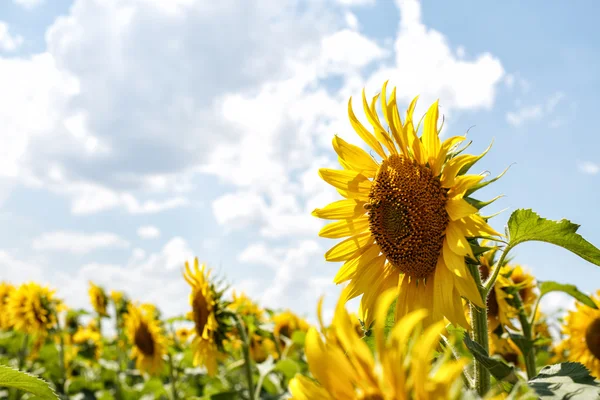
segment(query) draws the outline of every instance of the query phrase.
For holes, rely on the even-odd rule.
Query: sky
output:
[[[495,176],[511,166],[503,179],[479,192],[482,199],[505,195],[485,211],[489,214],[507,209],[491,221],[495,228],[502,231],[512,210],[530,207],[548,219],[565,218],[582,225],[579,232],[592,243],[600,246],[600,138],[595,107],[600,94],[600,53],[595,30],[600,4],[592,0],[575,2],[509,1],[498,3],[449,2],[405,0],[262,0],[258,1],[158,0],[1,0],[0,5],[0,251],[0,279],[17,283],[32,280],[51,285],[70,306],[88,308],[87,283],[90,279],[108,289],[125,290],[134,300],[155,302],[168,317],[188,311],[187,285],[180,275],[185,261],[197,256],[236,289],[273,308],[289,308],[313,319],[318,297],[324,295],[329,314],[340,290],[332,281],[340,263],[325,263],[323,253],[336,242],[316,236],[323,223],[309,212],[339,198],[317,175],[318,168],[337,166],[330,139],[336,134],[355,144],[361,144],[346,116],[349,96],[359,99],[363,86],[371,97],[380,91],[384,80],[397,87],[399,104],[403,110],[414,96],[420,95],[417,115],[438,98],[445,121],[443,137],[469,132],[471,151],[479,153],[493,141],[493,148],[476,167]],[[588,293],[600,289],[600,269],[560,248],[541,243],[525,243],[510,253],[539,279],[572,283]],[[564,296],[551,296],[541,305],[550,311],[569,302]]]

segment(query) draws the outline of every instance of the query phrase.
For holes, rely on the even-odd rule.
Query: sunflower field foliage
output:
[[[488,179],[486,174],[473,171],[492,147],[477,155],[469,155],[466,135],[441,138],[443,122],[437,101],[422,116],[415,113],[416,97],[402,113],[396,102],[396,88],[389,91],[385,82],[380,93],[369,99],[363,91],[360,101],[366,121],[359,121],[350,98],[347,117],[361,142],[352,144],[335,135],[332,146],[341,167],[319,169],[319,175],[341,198],[312,212],[315,217],[328,221],[317,234],[335,241],[323,257],[339,266],[331,283],[343,286],[331,318],[324,318],[323,298],[313,304],[317,315],[315,323],[291,310],[266,308],[244,293],[235,290],[198,259],[182,261],[181,278],[188,290],[179,300],[186,314],[165,318],[157,304],[142,303],[120,291],[89,281],[89,306],[84,309],[70,308],[59,291],[37,282],[0,282],[0,398],[19,399],[274,399],[319,400],[472,399],[600,399],[600,290],[587,295],[571,284],[539,280],[514,258],[513,248],[531,240],[562,247],[596,266],[600,266],[600,250],[577,233],[579,226],[567,220],[551,221],[528,209],[517,209],[506,219],[504,233],[493,228],[499,215],[486,215],[483,210],[502,196],[482,200],[476,195],[505,174]],[[539,306],[546,294],[559,291],[575,298],[575,307],[562,315],[544,315]],[[357,310],[350,310],[347,301],[360,297]]]

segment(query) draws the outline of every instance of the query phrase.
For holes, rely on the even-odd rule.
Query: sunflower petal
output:
[[[353,219],[365,214],[366,210],[364,207],[365,202],[359,201],[352,199],[348,199],[346,200],[340,200],[332,203],[321,209],[315,209],[312,213],[313,216],[324,219]]]
[[[348,113],[351,124],[354,129],[360,137],[364,140],[366,144],[370,147],[381,157],[386,159],[386,155],[381,145],[374,135],[365,128],[357,118],[353,111],[352,106],[352,98],[350,98],[348,105]]]
[[[369,122],[372,126],[376,137],[380,143],[381,143],[388,149],[391,154],[397,154],[397,151],[393,142],[387,133],[384,129],[381,124],[374,108],[378,96],[374,96],[371,109],[368,105],[364,88],[362,92],[363,108]]]
[[[454,221],[476,213],[478,212],[478,209],[468,203],[468,202],[461,198],[452,198],[447,200],[446,206],[446,210],[451,220]]]
[[[346,191],[358,193],[369,193],[372,182],[366,177],[358,172],[345,170],[337,170],[325,168],[321,168],[318,173],[324,181],[335,187]]]
[[[374,244],[374,240],[369,231],[361,234],[351,237],[337,244],[324,254],[327,261],[343,261],[352,258],[358,254],[361,254],[370,248]]]
[[[441,143],[440,142],[437,126],[439,116],[438,99],[429,108],[425,116],[424,130],[422,138],[423,144],[427,152],[430,165],[435,165],[440,154]]]
[[[451,250],[455,253],[461,256],[469,255],[472,257],[474,257],[470,246],[461,227],[458,223],[458,221],[451,221],[446,229],[446,240]]]
[[[347,260],[338,271],[334,279],[334,284],[339,284],[352,278],[353,278],[357,270],[364,268],[372,262],[372,260],[380,254],[380,249],[378,245],[373,245],[369,249],[355,257]]]
[[[364,231],[369,228],[369,221],[366,216],[362,216],[356,219],[352,219],[342,220],[337,222],[331,223],[323,227],[319,233],[319,236],[326,238],[340,238],[355,235]]]
[[[333,143],[334,149],[340,158],[346,162],[346,164],[354,170],[359,172],[363,171],[370,175],[374,175],[378,168],[377,164],[373,158],[367,154],[364,150],[357,146],[348,143],[338,136],[334,136]]]

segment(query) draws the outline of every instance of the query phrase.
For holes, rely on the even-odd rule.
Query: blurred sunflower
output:
[[[325,254],[326,261],[345,261],[333,281],[338,284],[350,280],[346,301],[363,294],[361,301],[361,315],[368,326],[372,321],[376,295],[389,288],[397,288],[396,320],[418,307],[429,310],[426,324],[446,317],[453,323],[467,327],[461,301],[461,295],[482,308],[484,305],[476,284],[466,267],[465,256],[474,257],[468,238],[499,235],[478,213],[482,204],[468,197],[482,185],[483,175],[466,175],[469,168],[484,155],[462,155],[455,147],[465,140],[465,136],[455,136],[440,142],[438,123],[439,112],[437,100],[424,115],[423,134],[418,138],[419,123],[415,126],[413,115],[417,98],[411,102],[403,123],[397,108],[395,88],[388,101],[386,93],[387,81],[383,86],[380,100],[384,118],[391,133],[382,125],[376,110],[378,95],[369,104],[363,91],[363,109],[375,133],[368,131],[355,116],[350,100],[348,107],[350,121],[355,131],[380,158],[379,163],[362,149],[335,136],[332,142],[343,170],[323,169],[319,171],[321,178],[336,188],[345,199],[313,211],[313,215],[324,219],[341,220],[325,226],[320,232],[320,236],[334,239],[349,237],[336,245]]]
[[[130,303],[125,319],[125,323],[127,336],[132,346],[131,356],[136,362],[136,367],[141,371],[147,372],[151,375],[156,375],[161,372],[163,364],[163,356],[167,350],[167,341],[163,334],[160,323],[148,309],[141,306],[136,306]]]
[[[513,364],[518,366],[523,369],[525,369],[525,366],[521,356],[521,352],[517,345],[511,339],[507,337],[501,336],[493,332],[489,332],[489,354],[502,356],[506,361]]]
[[[438,346],[440,334],[444,331],[444,321],[431,325],[423,331],[420,327],[424,321],[427,311],[423,309],[412,311],[397,321],[387,339],[384,336],[385,315],[396,293],[393,289],[385,292],[376,304],[376,314],[374,331],[377,357],[376,361],[367,345],[356,333],[345,307],[345,294],[341,297],[335,311],[332,323],[323,338],[315,328],[310,328],[306,336],[305,350],[310,372],[318,382],[299,374],[289,382],[289,388],[294,400],[363,400],[368,399],[385,400],[414,398],[421,399],[457,399],[462,387],[461,372],[468,360],[450,360],[450,355],[444,354],[432,363],[434,353]]]
[[[291,340],[294,332],[298,331],[303,332],[307,332],[309,328],[308,322],[291,311],[287,310],[274,315],[272,318],[274,325],[273,333],[275,338],[278,340],[283,336]],[[281,342],[283,346],[286,343]]]
[[[206,367],[209,375],[214,376],[217,371],[217,362],[224,350],[223,343],[229,332],[231,327],[226,323],[224,311],[227,306],[221,299],[223,292],[217,290],[215,285],[210,282],[211,270],[204,265],[200,266],[196,257],[192,269],[187,261],[185,264],[184,279],[189,283],[192,289],[190,296],[190,303],[192,310],[188,317],[194,321],[194,330],[192,342],[192,350],[194,354],[194,365]]]
[[[11,327],[9,309],[8,303],[11,295],[15,290],[14,286],[9,283],[5,282],[1,282],[0,285],[0,330],[6,330]]]
[[[600,378],[600,310],[589,307],[581,303],[576,303],[576,311],[570,311],[566,317],[563,326],[564,342],[557,347],[562,350],[568,350],[568,360],[581,363],[589,369],[591,374],[597,378]],[[598,290],[593,298],[596,305],[600,308],[600,290]]]
[[[520,296],[524,307],[527,312],[528,313],[532,312],[532,309],[538,297],[537,288],[537,284],[534,276],[527,272],[519,265],[514,265],[506,274],[506,276],[518,290]]]
[[[51,290],[47,287],[43,287],[34,282],[29,282],[21,285],[13,292],[9,299],[7,306],[9,314],[9,319],[14,329],[29,334],[40,334],[44,335],[50,330],[56,327],[57,320],[56,316],[57,310],[61,303],[54,295],[55,291]]]
[[[89,283],[89,288],[88,292],[90,300],[92,306],[99,316],[104,317],[108,317],[107,308],[108,298],[103,288],[94,284],[91,280]]]
[[[279,355],[277,351],[276,345],[274,341],[268,338],[266,338],[257,334],[253,334],[251,338],[249,347],[250,355],[255,362],[261,363],[267,359],[270,354],[274,359],[278,359]]]
[[[184,327],[183,327],[176,329],[175,335],[177,339],[181,344],[185,344],[192,335],[194,331],[193,329]]]
[[[116,314],[120,316],[126,313],[129,303],[128,299],[123,292],[119,291],[112,290],[110,293],[110,297],[113,303],[115,310]]]
[[[234,290],[232,293],[232,302],[227,308],[235,312],[240,315],[247,316],[253,316],[257,318],[257,320],[262,321],[264,317],[264,311],[259,305],[254,302],[247,296],[243,292],[238,294]]]
[[[82,357],[91,360],[97,360],[101,357],[103,346],[101,333],[94,329],[89,327],[80,327],[76,333],[73,336],[72,340],[77,349],[77,353]]]

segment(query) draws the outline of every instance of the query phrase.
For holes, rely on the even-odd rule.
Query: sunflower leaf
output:
[[[0,365],[0,387],[13,388],[30,393],[44,400],[55,400],[59,399],[47,382],[35,376],[12,368],[4,365]]]
[[[600,398],[600,381],[594,379],[586,368],[582,364],[570,362],[565,363],[550,365],[543,368],[538,375],[531,379],[528,383],[531,388],[536,392],[540,399],[546,400],[555,399],[596,399]]]
[[[580,302],[592,308],[597,309],[598,307],[592,299],[587,295],[579,290],[575,285],[569,284],[564,284],[552,281],[544,281],[539,283],[540,295],[540,299],[546,294],[555,291],[561,291],[568,294]]]
[[[525,357],[532,351],[534,345],[533,341],[528,339],[522,335],[513,333],[509,333],[509,335],[514,344],[516,345]]]
[[[508,222],[509,240],[510,247],[513,247],[520,243],[528,241],[542,241],[560,246],[576,254],[582,258],[596,265],[600,266],[600,250],[576,233],[580,226],[567,220],[553,221],[541,217],[530,209],[518,209],[513,212]]]
[[[480,362],[490,373],[496,380],[504,382],[508,384],[513,385],[518,382],[518,378],[514,369],[514,368],[501,361],[501,360],[490,357],[485,349],[478,343],[472,340],[469,335],[464,335],[464,343],[476,360]]]

